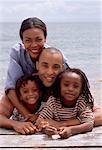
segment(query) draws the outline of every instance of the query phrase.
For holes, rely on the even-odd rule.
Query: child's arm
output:
[[[92,131],[93,127],[93,124],[89,122],[90,123],[84,123],[79,125],[67,127],[61,127],[59,130],[59,134],[61,137],[62,138],[70,138],[68,137],[72,136],[76,134],[83,133],[87,132]]]
[[[70,118],[72,119],[69,119],[65,121],[55,122],[55,125],[59,123],[59,127],[67,127],[71,126],[80,125],[81,124],[79,120],[80,119],[75,118],[75,119]]]
[[[17,96],[15,90],[9,90],[8,94],[7,95],[9,99],[13,105],[13,106],[17,108],[20,113],[26,118],[28,118],[29,113],[30,115],[30,110],[29,112],[27,108],[23,106],[23,104],[19,101]]]
[[[69,119],[66,121],[57,121],[50,119],[46,119],[45,122],[46,120],[49,124],[49,125],[54,127],[58,129],[61,127],[67,127],[71,126],[80,125],[81,124],[79,120],[80,119],[75,118],[77,119]],[[40,123],[40,125],[41,125],[41,124]]]

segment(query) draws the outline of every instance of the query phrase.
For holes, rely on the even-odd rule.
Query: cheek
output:
[[[77,90],[77,95],[79,96],[82,92],[82,90],[80,89]]]
[[[29,48],[29,44],[23,43],[26,50],[30,50],[27,48]]]
[[[20,101],[23,101],[25,98],[25,96],[23,95],[21,96],[20,97]]]
[[[61,69],[57,70],[53,72],[57,75],[55,76],[57,77],[61,71]]]

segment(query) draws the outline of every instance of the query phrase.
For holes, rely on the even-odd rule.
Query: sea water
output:
[[[76,67],[82,69],[86,74],[89,80],[91,88],[91,91],[97,103],[102,104],[102,95],[101,97],[102,91],[102,59],[101,34],[101,24],[97,22],[87,23],[88,22],[82,23],[78,23],[72,22],[74,23],[47,23],[46,22],[48,31],[47,42],[48,45],[58,48],[61,50],[68,60],[68,63],[70,67]],[[0,23],[0,93],[3,93],[6,78],[7,70],[9,62],[9,57],[10,51],[12,46],[17,43],[20,42],[19,33],[20,23],[15,23],[7,22],[5,23]]]

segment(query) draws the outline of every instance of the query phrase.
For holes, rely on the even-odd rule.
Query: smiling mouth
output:
[[[56,78],[52,77],[47,77],[45,78],[47,82],[51,82]]]
[[[28,49],[32,52],[39,52],[39,49]]]
[[[74,97],[74,95],[72,94],[67,93],[66,96],[69,97]]]

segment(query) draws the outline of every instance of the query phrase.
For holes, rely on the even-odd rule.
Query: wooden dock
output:
[[[88,149],[93,150],[101,150],[102,148],[102,126],[94,128],[92,132],[90,132],[83,134],[76,135],[71,137],[67,139],[60,139],[54,140],[50,138],[48,138],[48,136],[43,134],[27,135],[20,135],[13,131],[14,130],[2,129],[0,127],[0,150],[84,150]]]

